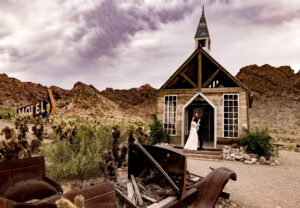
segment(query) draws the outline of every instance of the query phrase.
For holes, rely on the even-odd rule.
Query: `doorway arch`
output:
[[[199,96],[203,98],[214,110],[214,145],[213,145],[215,149],[217,145],[217,108],[203,93],[199,92],[200,93],[196,93],[182,108],[182,119],[181,136],[181,145],[184,146],[185,134],[186,115],[186,108]]]

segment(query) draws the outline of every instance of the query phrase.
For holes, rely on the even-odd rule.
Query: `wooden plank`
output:
[[[136,194],[139,206],[143,207],[141,206],[143,206],[143,201],[141,195],[141,194],[135,180],[134,176],[132,174],[130,175],[131,177],[132,183]]]
[[[198,53],[198,89],[201,89],[202,88],[201,84],[202,86],[202,53]]]
[[[135,205],[136,205],[136,203],[134,197],[134,193],[133,186],[131,182],[127,182],[127,190],[128,194],[127,195],[129,200]]]
[[[237,87],[231,87],[229,88],[203,88],[200,90],[204,93],[202,94],[208,93],[206,94],[211,93],[238,93],[244,90],[241,89],[243,88]]]
[[[139,208],[129,200],[128,197],[123,194],[118,188],[118,187],[115,186],[115,191],[116,195],[117,195],[123,199],[121,200],[125,200],[124,201],[129,207],[134,208]]]
[[[186,75],[183,71],[180,75],[186,79],[193,87],[197,88],[197,85]]]
[[[176,197],[172,196],[168,197],[164,199],[158,203],[155,203],[147,207],[148,208],[161,208],[170,203],[176,200]]]
[[[198,89],[162,89],[159,94],[159,98],[161,95],[162,99],[165,95],[172,94],[178,94],[178,96],[184,96],[188,94],[194,95],[199,92],[206,93],[220,93],[233,92],[231,93],[237,92],[235,93],[243,92],[243,89],[240,87],[229,87],[225,88],[201,88],[200,90]]]
[[[211,75],[207,81],[205,81],[205,83],[201,86],[204,88],[206,88],[216,77],[220,71],[220,69],[219,69],[215,72],[214,72],[212,76]]]
[[[145,195],[142,195],[142,199],[143,198],[148,201],[152,203],[157,203],[157,200]]]

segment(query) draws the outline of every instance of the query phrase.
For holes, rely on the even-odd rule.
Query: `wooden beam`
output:
[[[148,201],[152,203],[157,203],[157,200],[145,195],[142,195],[142,199],[143,198]]]
[[[200,51],[198,54],[198,89],[201,89],[202,85],[201,87],[202,83],[202,57]]]
[[[128,192],[127,196],[130,201],[135,205],[136,205],[134,197],[134,193],[133,186],[131,182],[127,182],[127,192]]]
[[[144,206],[143,205],[143,201],[141,195],[141,194],[138,187],[134,177],[131,173],[131,176],[130,174],[134,190],[137,197],[137,200],[140,207]]]
[[[169,204],[176,200],[176,197],[172,196],[171,196],[169,197],[168,197],[164,199],[158,203],[155,203],[147,207],[148,208],[160,208],[164,207]]]
[[[236,78],[232,75],[223,67],[212,57],[204,50],[201,47],[199,48],[200,52],[201,52],[209,59],[215,64],[226,74],[239,86],[245,90],[252,95],[254,94],[243,84]]]
[[[224,87],[225,88],[202,88],[201,91],[202,92],[205,94],[206,93],[238,93],[244,91],[241,87],[232,87],[228,88]]]
[[[203,85],[202,87],[205,88],[214,80],[220,71],[220,69],[219,69],[215,72],[213,72],[215,73],[211,76],[209,78]]]
[[[127,196],[125,196],[115,185],[115,191],[116,195],[118,195],[129,207],[134,208],[138,208],[136,205],[131,202]]]
[[[173,78],[179,74],[182,70],[182,69],[186,67],[189,62],[194,58],[200,49],[199,47],[198,49],[196,49],[190,57],[179,67],[176,71],[166,82],[167,83],[163,83],[165,84],[154,93],[157,94],[160,90],[165,88]]]
[[[197,85],[186,75],[183,71],[180,75],[186,79],[194,88],[197,88]]]
[[[175,85],[179,78],[177,75],[175,78],[174,76],[174,79],[169,83],[169,87],[171,87]]]
[[[160,97],[165,95],[173,93],[174,94],[183,94],[192,93],[194,94],[198,92],[209,93],[227,93],[231,92],[234,93],[238,93],[243,91],[245,90],[240,87],[226,87],[221,88],[202,88],[201,91],[198,89],[190,88],[192,89],[163,89],[159,92],[158,96]]]

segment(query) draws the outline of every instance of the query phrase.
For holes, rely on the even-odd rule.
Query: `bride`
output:
[[[197,150],[198,144],[198,136],[197,132],[199,128],[200,124],[200,120],[199,118],[197,122],[196,123],[195,119],[197,116],[198,118],[197,113],[195,113],[192,119],[190,132],[189,135],[188,139],[184,147],[184,149],[191,150]]]

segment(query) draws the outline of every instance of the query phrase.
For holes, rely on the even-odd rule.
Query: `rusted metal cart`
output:
[[[167,194],[169,196],[164,198],[158,197],[156,198],[154,203],[145,205],[143,200],[137,200],[137,204],[131,200],[122,192],[121,188],[116,187],[116,193],[119,198],[129,206],[133,208],[140,207],[162,207],[166,208],[177,207],[194,207],[213,208],[221,195],[230,196],[222,191],[229,179],[236,180],[236,174],[232,171],[226,168],[220,168],[213,170],[205,177],[198,176],[187,171],[187,160],[185,154],[180,150],[167,145],[153,145],[155,146],[136,144],[129,147],[128,170],[128,179],[141,179],[143,182],[142,188],[150,182],[155,181],[162,187],[164,187],[172,192]],[[139,190],[134,190],[135,192],[139,192]],[[158,181],[157,178],[163,179]],[[145,199],[148,200],[146,195]],[[131,182],[135,183],[134,180]]]
[[[73,202],[75,197],[79,195],[83,195],[85,199],[84,204],[86,208],[107,208],[121,206],[118,202],[122,202],[121,207],[148,207],[153,208],[162,207],[166,208],[177,207],[194,207],[213,208],[222,192],[225,185],[231,179],[236,180],[236,174],[232,171],[226,168],[219,168],[214,170],[205,177],[198,176],[187,172],[187,163],[185,155],[182,151],[167,145],[158,145],[152,146],[148,145],[134,144],[129,147],[128,162],[128,181],[133,181],[133,191],[129,197],[126,190],[126,195],[118,183],[106,182],[76,191],[73,191],[63,194],[62,190],[58,184],[45,176],[45,164],[44,157],[35,157],[9,161],[4,163],[0,163],[0,208],[9,208],[34,207],[32,208],[56,207],[55,202],[62,197],[63,197]],[[147,183],[153,183],[157,186],[162,187],[163,191],[168,193],[155,199],[141,194],[143,190],[139,191],[139,186],[147,186]],[[132,193],[137,199],[136,201],[132,200]],[[153,190],[147,190],[153,192]]]
[[[77,195],[83,195],[85,198],[85,208],[92,208],[101,207],[110,208],[115,206],[115,195],[113,183],[108,182],[93,186],[84,189],[63,194],[63,192],[59,185],[45,176],[45,164],[44,157],[33,157],[31,158],[27,158],[16,160],[12,160],[4,163],[0,163],[0,208],[20,208],[24,207],[41,208],[56,208],[55,202],[62,197],[73,201]]]

